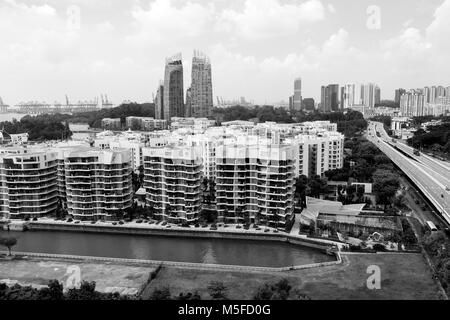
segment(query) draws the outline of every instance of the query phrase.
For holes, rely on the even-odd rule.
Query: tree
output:
[[[12,246],[13,248],[17,243],[17,239],[14,237],[6,237],[4,238],[0,238],[0,245],[1,245],[5,246],[8,250],[8,256],[9,256],[13,255],[11,253]]]
[[[226,291],[228,290],[224,283],[219,281],[211,281],[207,289],[212,299],[217,300],[226,300],[227,298]]]
[[[292,287],[287,279],[282,279],[275,283],[266,283],[259,287],[253,298],[255,300],[286,300],[289,298]]]
[[[90,282],[86,281],[82,281],[80,285],[80,288],[72,288],[68,290],[67,295],[69,300],[97,300],[98,298],[98,292],[96,292],[95,287],[96,289],[96,284],[94,281]]]
[[[161,287],[163,288],[158,288],[154,290],[150,296],[150,300],[171,300],[171,295],[169,287]]]
[[[58,280],[50,280],[48,284],[48,287],[45,288],[45,287],[39,290],[39,300],[62,300],[64,299],[63,286]]]
[[[317,175],[316,175],[310,178],[308,184],[309,191],[309,195],[313,197],[318,197],[322,194],[326,193],[327,191],[327,184],[326,180],[321,179],[321,177]]]
[[[306,191],[306,187],[308,182],[308,178],[304,175],[301,175],[296,179],[295,184],[295,195],[298,199],[299,203],[301,207],[304,207],[305,201]]]
[[[374,192],[376,195],[378,203],[383,204],[385,209],[387,205],[393,204],[393,198],[400,186],[399,182],[398,177],[394,172],[388,170],[382,169],[377,169],[373,175],[374,184],[373,185]]]

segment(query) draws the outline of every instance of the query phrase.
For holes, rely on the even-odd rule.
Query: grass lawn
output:
[[[157,276],[146,289],[143,298],[147,297],[156,288],[168,286],[172,295],[177,295],[181,292],[192,292],[197,291],[203,299],[208,299],[207,285],[212,281],[222,281],[228,289],[228,297],[232,299],[251,299],[259,286],[265,282],[272,282],[284,278],[288,279],[294,289],[298,289],[312,299],[429,299],[438,299],[438,289],[434,281],[430,270],[421,254],[344,254],[342,265],[322,267],[315,269],[300,270],[277,273],[237,272],[210,270],[199,270],[169,267],[164,267]],[[381,290],[367,290],[366,282],[370,274],[366,273],[367,267],[371,265],[376,265],[380,267],[381,273]]]
[[[134,294],[140,291],[141,288],[146,282],[150,274],[155,268],[146,266],[145,267],[96,262],[81,261],[71,261],[27,258],[8,261],[4,261],[0,260],[0,281],[7,282],[18,282],[23,285],[27,285],[42,286],[47,285],[50,280],[56,279],[65,285],[70,275],[74,274],[74,267],[79,267],[81,281],[96,281],[96,290],[102,292],[112,292],[116,291],[122,293]]]

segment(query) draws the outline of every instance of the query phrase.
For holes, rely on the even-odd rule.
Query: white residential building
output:
[[[133,194],[131,178],[131,161],[129,151],[124,149],[118,150],[104,150],[88,147],[90,148],[78,148],[64,152],[64,173],[68,213],[77,219],[86,220],[108,220],[113,219],[124,211],[131,207]]]
[[[146,204],[154,210],[155,215],[162,220],[166,220],[172,222],[192,222],[196,221],[201,210],[202,202],[201,184],[203,178],[201,148],[197,146],[164,146],[166,147],[143,148],[144,162],[144,187],[146,190]]]
[[[15,218],[37,217],[52,214],[56,210],[58,198],[57,173],[57,154],[54,152],[49,152],[23,148],[5,148],[0,151],[0,216]]]
[[[281,145],[273,145],[262,143],[253,143],[247,140],[247,143],[227,143],[216,148],[216,200],[219,219],[226,222],[253,223],[259,223],[276,227],[284,227],[293,217],[294,205],[293,201],[294,193],[294,157],[291,146]]]

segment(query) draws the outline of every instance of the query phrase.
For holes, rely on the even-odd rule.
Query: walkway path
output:
[[[295,214],[295,221],[291,229],[290,234],[291,235],[299,236],[300,226],[300,215],[302,214]]]

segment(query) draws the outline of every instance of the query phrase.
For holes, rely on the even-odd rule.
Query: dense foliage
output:
[[[79,288],[74,288],[70,289],[66,292],[63,292],[63,285],[57,280],[51,280],[47,286],[40,289],[34,288],[30,286],[23,286],[16,284],[10,287],[3,283],[0,283],[0,300],[129,300],[135,297],[123,296],[118,293],[101,293],[95,290],[96,284],[95,282],[82,281]]]
[[[435,275],[440,281],[445,291],[450,295],[450,242],[448,238],[442,231],[438,231],[427,234],[424,239],[424,247],[430,255],[432,260],[435,267]]]
[[[78,113],[72,116],[70,121],[73,122],[88,123],[90,127],[97,128],[101,128],[101,120],[104,118],[120,118],[123,125],[125,124],[125,118],[129,116],[148,117],[155,117],[155,107],[154,103],[145,103],[141,104],[135,103],[130,103],[126,104],[123,104],[117,107],[109,109],[103,109],[96,111],[86,112],[82,113]]]
[[[432,152],[443,153],[449,156],[450,154],[450,122],[445,122],[441,124],[434,126],[429,126],[426,131],[422,129],[418,129],[414,134],[412,138],[408,139],[408,144],[416,148],[427,149]]]
[[[297,122],[314,121],[329,121],[333,123],[337,123],[337,130],[342,133],[347,137],[353,137],[363,132],[367,127],[367,122],[361,113],[357,111],[349,111],[345,113],[340,112],[326,113],[321,113],[317,112],[310,114],[305,114],[300,112],[295,115],[295,119]]]
[[[287,279],[282,279],[277,282],[273,283],[266,283],[259,287],[257,291],[254,296],[254,300],[310,300],[310,298],[296,290],[292,290],[292,287]]]
[[[375,145],[364,138],[355,138],[351,139],[347,139],[345,143],[345,148],[349,153],[345,158],[343,168],[325,172],[326,177],[330,180],[335,181],[346,181],[350,178],[352,178],[358,182],[373,182],[372,178],[373,174],[377,168],[382,168],[393,171],[393,167],[389,158],[379,151]]]
[[[259,122],[272,121],[280,123],[293,123],[294,121],[290,114],[286,110],[282,108],[275,108],[272,106],[258,106],[250,108],[241,106],[233,106],[226,108],[215,108],[213,111],[213,116],[219,123],[224,122],[236,120],[243,120],[247,121],[251,119],[258,119]]]
[[[69,128],[67,120],[70,116],[58,114],[52,115],[44,114],[46,115],[31,116],[29,115],[25,116],[18,121],[17,120],[1,122],[0,126],[5,132],[9,134],[28,133],[29,137],[29,140],[39,141],[48,140],[64,139],[70,137],[72,134]]]

